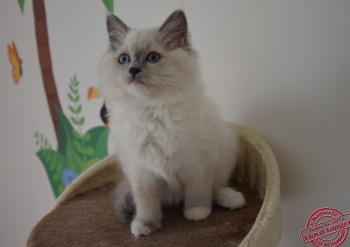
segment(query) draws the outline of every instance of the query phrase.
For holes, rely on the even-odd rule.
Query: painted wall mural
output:
[[[75,74],[70,80],[67,95],[70,101],[68,108],[69,116],[67,117],[63,111],[57,107],[55,109],[57,115],[58,137],[58,145],[57,150],[53,150],[45,137],[38,132],[35,132],[36,143],[39,148],[37,155],[41,161],[48,175],[55,196],[58,196],[64,189],[70,183],[82,172],[98,161],[104,158],[108,153],[107,143],[109,130],[107,126],[98,126],[90,129],[84,134],[81,127],[85,124],[85,119],[81,114],[83,105],[80,103],[79,82]]]
[[[104,104],[101,109],[100,116],[104,125],[94,127],[84,132],[82,127],[85,125],[85,118],[82,114],[83,105],[81,101],[81,96],[85,95],[89,101],[99,97],[99,93],[96,88],[90,87],[87,94],[81,94],[79,87],[80,83],[77,75],[72,75],[68,81],[69,89],[66,93],[69,103],[65,110],[62,107],[57,90],[52,64],[47,25],[45,5],[44,0],[32,0],[33,7],[36,41],[37,49],[42,80],[55,135],[57,139],[57,148],[53,148],[44,134],[39,131],[34,132],[34,136],[38,150],[36,154],[45,169],[55,196],[59,196],[67,185],[71,183],[79,174],[88,168],[93,164],[108,155],[108,138],[109,130],[106,119],[106,112]],[[12,67],[12,76],[14,84],[18,84],[23,73],[21,60],[15,42],[8,45],[8,51],[9,61]],[[108,11],[112,13],[114,8],[113,0],[101,0]],[[23,13],[25,9],[25,0],[18,0],[20,11]]]

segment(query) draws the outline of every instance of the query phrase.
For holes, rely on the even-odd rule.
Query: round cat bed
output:
[[[231,184],[245,195],[247,203],[245,208],[237,210],[229,210],[214,206],[212,213],[207,219],[197,222],[189,221],[184,218],[181,209],[177,208],[164,209],[163,214],[162,228],[153,234],[136,239],[131,235],[130,226],[119,223],[114,214],[113,204],[115,183],[121,175],[115,156],[110,156],[95,164],[83,173],[71,184],[65,190],[57,200],[57,204],[52,211],[45,216],[33,229],[27,241],[27,247],[50,246],[67,246],[71,247],[94,246],[194,246],[228,246],[251,247],[270,247],[277,246],[281,235],[280,214],[280,179],[278,166],[273,153],[264,140],[244,127],[233,124],[229,125],[240,134],[241,150],[236,171],[232,176]]]

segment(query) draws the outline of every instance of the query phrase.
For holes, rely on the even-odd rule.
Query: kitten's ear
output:
[[[188,30],[186,17],[183,11],[181,10],[176,10],[169,16],[160,28],[159,30],[160,38],[161,43],[166,47],[164,48],[171,50],[173,49],[183,47],[181,48],[186,48],[190,45],[188,39]]]
[[[110,13],[107,17],[106,24],[107,22],[107,28],[109,36],[110,44],[111,48],[116,50],[117,48],[121,46],[130,28],[121,20],[117,17],[111,14]]]

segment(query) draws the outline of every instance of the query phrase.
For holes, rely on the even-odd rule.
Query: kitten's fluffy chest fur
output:
[[[193,99],[188,101],[157,105],[147,106],[129,100],[125,103],[119,102],[118,106],[113,107],[111,114],[110,123],[112,133],[116,140],[118,147],[128,153],[132,156],[133,164],[127,164],[126,170],[139,166],[145,166],[145,168],[151,169],[156,175],[161,177],[166,180],[174,180],[173,174],[181,167],[183,158],[184,160],[187,155],[194,154],[196,146],[188,147],[184,144],[189,142],[196,143],[195,139],[199,139],[199,134],[201,121],[203,113],[202,109],[197,106],[201,101],[197,99]]]

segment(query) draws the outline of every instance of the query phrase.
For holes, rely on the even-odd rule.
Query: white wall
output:
[[[194,45],[200,53],[204,79],[210,95],[219,105],[225,118],[246,125],[263,136],[272,147],[277,157],[282,175],[282,198],[283,236],[280,246],[307,246],[302,243],[299,232],[305,225],[307,218],[315,209],[326,206],[335,207],[344,212],[350,211],[350,200],[348,196],[350,164],[350,0],[238,1],[207,1],[195,0],[189,1],[137,0],[119,1],[115,0],[115,13],[131,26],[147,27],[159,25],[171,11],[177,8],[184,8],[187,14]],[[1,72],[0,93],[0,155],[2,162],[0,166],[0,246],[22,246],[32,226],[52,207],[54,200],[44,171],[35,154],[32,133],[40,128],[54,143],[54,137],[43,92],[36,51],[31,1],[27,1],[24,16],[20,14],[17,2],[7,0],[0,3],[0,68]],[[66,81],[73,73],[77,73],[86,88],[95,82],[97,60],[106,45],[104,22],[104,7],[99,1],[47,1],[47,12],[51,49],[53,55],[54,71],[57,81],[63,83],[59,89],[63,100],[67,85]],[[11,82],[10,67],[7,60],[6,45],[12,40],[16,41],[24,60],[24,79],[17,87]],[[88,112],[90,124],[95,124],[95,103]]]

